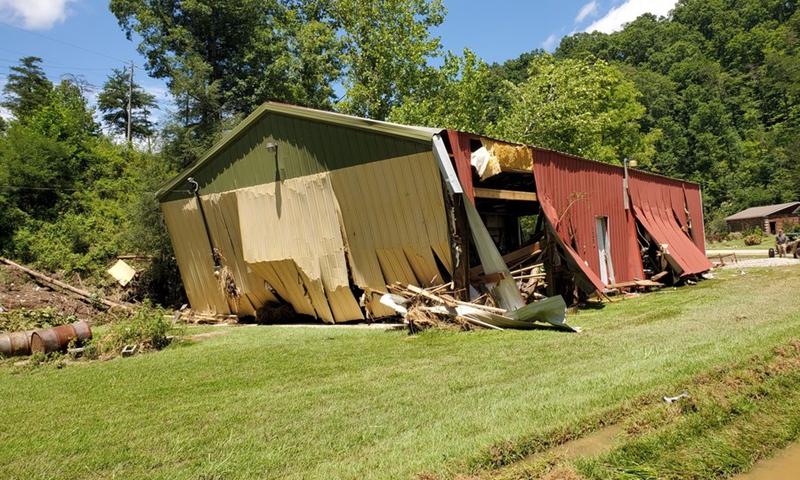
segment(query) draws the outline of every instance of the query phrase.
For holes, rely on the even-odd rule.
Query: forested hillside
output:
[[[152,125],[153,98],[135,87],[129,126],[125,72],[111,71],[94,111],[79,77],[68,76],[56,85],[47,78],[37,57],[24,57],[7,78],[4,105],[15,117],[0,122],[0,253],[47,270],[80,276],[87,282],[102,283],[107,262],[122,253],[136,253],[155,257],[136,294],[175,303],[179,292],[169,246],[152,193],[160,183],[197,158],[210,145],[263,101],[272,100],[399,122],[467,130],[619,164],[625,158],[635,158],[643,169],[702,183],[708,228],[720,228],[720,218],[749,206],[800,200],[800,138],[798,128],[800,13],[795,0],[680,0],[670,18],[641,17],[616,34],[580,33],[564,38],[553,54],[520,46],[520,56],[501,64],[487,64],[470,52],[445,52],[430,30],[448,20],[440,0],[213,1],[113,0],[109,4],[124,33],[138,35],[149,75],[166,81],[177,108]]]
[[[720,218],[750,206],[800,200],[800,137],[798,129],[798,96],[800,92],[800,17],[796,1],[770,0],[680,0],[670,19],[644,15],[614,34],[580,33],[564,38],[552,56],[536,50],[499,65],[485,65],[466,52],[464,58],[448,57],[438,83],[417,98],[393,111],[393,120],[468,129],[615,163],[626,157],[636,158],[643,169],[702,183],[708,226],[719,228]]]

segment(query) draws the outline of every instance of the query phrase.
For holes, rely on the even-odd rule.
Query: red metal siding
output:
[[[571,246],[574,236],[576,253],[580,258],[578,265],[587,266],[595,278],[600,278],[600,262],[597,239],[596,217],[608,217],[609,248],[615,283],[644,279],[644,274],[633,220],[630,211],[624,210],[623,183],[623,168],[534,147],[534,171],[539,199],[548,218],[565,244]]]
[[[684,191],[691,219],[695,245],[704,253],[706,250],[705,240],[704,219],[700,186],[697,184],[684,183]]]
[[[452,130],[447,130],[448,138],[449,139],[456,169],[461,185],[465,193],[470,199],[474,206],[475,202],[472,175],[470,137],[467,133],[459,132]]]
[[[685,187],[689,187],[686,193],[693,192],[693,185],[682,181],[648,174],[638,171],[630,171],[630,192],[635,214],[658,243],[668,245],[668,251],[682,269],[682,275],[697,274],[713,268],[705,253],[689,236],[685,209],[689,199],[684,195]],[[689,204],[690,214],[694,220],[703,216],[691,211],[698,206]],[[697,197],[692,193],[692,202],[696,203]],[[702,235],[702,230],[695,232]]]

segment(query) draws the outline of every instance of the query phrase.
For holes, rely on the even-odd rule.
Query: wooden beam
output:
[[[491,189],[474,187],[474,193],[476,198],[484,198],[508,200],[537,201],[537,193],[511,190]]]

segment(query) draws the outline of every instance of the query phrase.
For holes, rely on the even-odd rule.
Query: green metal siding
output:
[[[404,138],[392,129],[374,129],[369,126],[341,124],[340,116],[331,116],[336,123],[328,122],[323,113],[320,120],[275,112],[270,109],[254,118],[249,118],[203,158],[164,187],[158,194],[161,201],[169,201],[188,197],[190,186],[186,180],[190,175],[200,184],[200,195],[222,192],[389,159],[431,151],[430,137],[415,131],[410,138]],[[266,148],[269,143],[277,143],[277,150]],[[369,122],[359,119],[362,124]]]

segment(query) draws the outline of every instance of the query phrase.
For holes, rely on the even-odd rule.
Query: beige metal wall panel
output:
[[[161,204],[166,224],[169,230],[176,258],[191,307],[195,310],[206,313],[217,314],[230,314],[230,309],[214,275],[214,263],[210,252],[210,248],[197,201],[193,198],[166,202]]]
[[[329,323],[363,319],[363,314],[350,289],[347,263],[338,206],[330,181],[329,173],[322,173],[236,191],[242,242],[242,258],[272,285],[281,297],[292,304],[298,312],[316,316]]]
[[[264,286],[264,279],[254,273],[247,265],[243,258],[237,198],[235,191],[221,194],[212,194],[201,197],[214,246],[219,250],[222,256],[221,263],[229,268],[232,273],[237,286],[242,293],[242,297],[237,304],[231,302],[233,312],[240,315],[254,315],[259,307],[267,303],[275,303],[279,300]]]
[[[349,285],[343,240],[334,196],[328,173],[324,173],[243,189],[237,191],[244,260],[249,264],[293,259],[299,268],[311,279],[321,279],[326,287],[332,290]]]
[[[424,153],[397,157],[378,162],[337,170],[331,173],[331,180],[341,213],[353,281],[361,288],[383,290],[387,284],[398,282],[427,286],[441,282],[435,254],[448,270],[452,271],[447,227],[440,174],[431,153]],[[367,298],[368,306],[375,316],[390,315],[391,311],[378,303],[376,298]]]
[[[303,273],[292,260],[284,260],[272,262],[263,262],[251,264],[251,268],[264,278],[286,302],[290,302],[298,313],[317,317],[329,323],[357,320],[363,320],[363,314],[349,287],[344,287],[333,290],[326,289],[320,279],[313,280]]]
[[[325,293],[327,297],[334,319],[337,323],[355,320],[364,320],[364,315],[352,292],[349,287],[341,287],[334,290],[325,289]]]
[[[306,315],[315,316],[317,315],[309,297],[306,293],[306,288],[298,271],[295,264],[292,260],[282,260],[284,261],[266,262],[257,262],[249,264],[250,268],[267,281],[275,290],[282,299],[292,305],[297,313]]]

